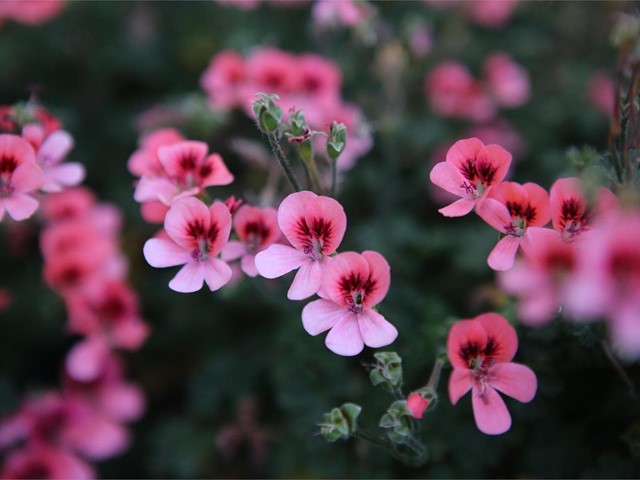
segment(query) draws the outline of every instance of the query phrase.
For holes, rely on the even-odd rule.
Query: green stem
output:
[[[296,193],[302,190],[299,184],[290,167],[289,162],[284,153],[280,145],[278,137],[273,133],[266,134],[270,144],[270,145],[284,172],[292,188]]]
[[[331,196],[334,197],[336,196],[337,180],[337,158],[332,158],[331,161],[332,178],[331,183]]]
[[[308,161],[304,161],[305,165],[307,166],[307,170],[309,174],[313,191],[320,195],[322,194],[322,190],[317,168],[316,163],[314,158],[312,158]]]
[[[429,379],[427,384],[427,388],[429,388],[435,392],[437,388],[439,382],[442,369],[444,365],[444,361],[439,358],[437,358]]]

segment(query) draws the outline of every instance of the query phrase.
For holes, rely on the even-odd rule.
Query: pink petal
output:
[[[472,391],[472,405],[476,424],[479,430],[484,433],[490,435],[498,435],[504,433],[510,429],[511,425],[511,417],[503,400],[497,392],[493,388],[485,384],[483,389],[474,384]]]
[[[241,268],[243,272],[247,275],[251,277],[255,277],[259,274],[255,264],[255,255],[246,254],[241,259]]]
[[[335,303],[339,304],[346,307],[348,305],[344,297],[344,293],[342,285],[342,279],[351,275],[364,279],[370,278],[370,270],[369,263],[365,257],[354,252],[343,252],[331,258],[331,262],[327,264],[323,280],[323,292]],[[384,269],[380,264],[377,268]]]
[[[314,261],[301,266],[296,274],[287,294],[287,298],[291,300],[301,300],[307,298],[316,293],[317,293],[321,286],[323,275],[323,267],[320,261]]]
[[[348,311],[343,307],[329,300],[320,299],[309,303],[302,309],[302,320],[304,329],[311,335],[314,336],[326,331],[333,327],[338,321],[346,315],[350,315]]]
[[[484,147],[478,154],[476,162],[476,165],[489,164],[496,169],[493,177],[493,181],[488,186],[501,182],[506,175],[511,163],[512,155],[502,147],[496,144],[492,144]]]
[[[258,253],[255,258],[256,267],[260,275],[270,279],[279,277],[312,261],[310,257],[292,247],[279,244],[273,244],[263,251]]]
[[[124,451],[129,446],[129,436],[127,430],[122,426],[116,423],[100,417],[94,414],[92,417],[84,419],[80,424],[70,427],[64,434],[65,440],[72,445],[74,449],[84,456],[92,460],[102,460],[118,454]]]
[[[347,312],[332,328],[326,338],[325,343],[329,350],[339,355],[346,356],[353,356],[358,354],[364,349],[364,341],[361,334],[357,319],[355,315]]]
[[[446,155],[446,162],[451,164],[459,170],[466,164],[467,160],[473,160],[473,162],[484,147],[484,143],[477,138],[473,137],[474,138],[463,139],[458,141],[451,146]]]
[[[487,343],[487,333],[484,327],[480,323],[473,320],[463,320],[455,323],[449,331],[447,342],[447,351],[449,360],[452,366],[456,369],[468,369],[469,366],[463,352],[469,344],[474,344],[478,346],[479,350],[484,350]]]
[[[489,383],[491,387],[521,402],[526,403],[530,402],[534,398],[537,388],[537,381],[535,373],[528,366],[510,362],[496,363],[491,368],[492,377]]]
[[[515,258],[521,239],[522,238],[511,235],[507,235],[498,242],[488,257],[488,264],[493,270],[500,271],[504,271],[510,269],[513,265]]]
[[[246,248],[243,243],[236,241],[230,241],[221,249],[220,256],[223,261],[227,262],[235,260],[245,255],[246,255]]]
[[[485,197],[478,201],[476,209],[476,213],[487,223],[495,229],[503,233],[507,233],[507,228],[512,225],[512,218],[505,204],[493,198],[489,198]]]
[[[108,356],[109,350],[105,342],[99,338],[91,338],[76,344],[69,352],[66,358],[66,369],[70,376],[75,380],[83,382],[88,382],[94,380],[101,374]]]
[[[11,177],[11,184],[16,191],[27,193],[39,189],[44,181],[44,174],[37,164],[30,162],[24,162],[15,169]]]
[[[100,403],[101,409],[105,416],[111,420],[122,422],[128,422],[138,419],[143,414],[145,407],[145,402],[144,397],[140,389],[135,385],[124,383],[119,383],[100,390]]]
[[[430,179],[432,183],[445,190],[458,196],[467,197],[468,195],[467,191],[462,187],[468,180],[464,177],[456,166],[448,162],[440,162],[433,167],[430,173]]]
[[[60,163],[74,146],[74,141],[72,136],[67,131],[59,130],[54,132],[45,139],[37,153],[37,161],[41,164],[52,165]]]
[[[193,157],[197,166],[206,155],[208,151],[208,147],[206,143],[198,141],[183,141],[173,144],[160,146],[157,151],[157,155],[159,160],[164,167],[170,178],[183,176],[184,172],[181,162],[184,157]]]
[[[69,162],[49,168],[44,168],[44,182],[41,188],[42,191],[47,192],[54,192],[61,191],[63,187],[75,186],[82,182],[85,176],[85,170],[82,164],[73,162]]]
[[[208,262],[204,262],[205,269],[204,270],[204,279],[212,293],[228,283],[232,275],[232,270],[226,263],[218,259],[210,258]]]
[[[380,314],[372,309],[365,309],[358,317],[358,322],[361,334],[365,344],[372,348],[379,348],[391,344],[397,337],[398,333],[397,329]]]
[[[466,198],[462,198],[449,205],[438,210],[443,216],[448,217],[458,217],[463,216],[467,214],[472,211],[476,203],[473,199]]]
[[[191,293],[201,289],[205,278],[205,265],[201,262],[190,262],[185,265],[180,270],[169,283],[169,288],[177,292],[184,293]]]
[[[449,378],[448,389],[450,400],[453,406],[471,389],[474,383],[471,370],[464,368],[454,368]]]
[[[173,198],[177,195],[178,191],[176,185],[167,178],[157,177],[150,177],[144,176],[139,180],[134,193],[134,201],[141,203],[151,201],[161,201],[165,204],[170,205]]]
[[[129,319],[129,320],[118,323],[113,329],[112,333],[114,340],[120,348],[131,350],[136,350],[140,348],[147,338],[149,334],[149,326],[140,319]]]
[[[366,307],[373,307],[382,301],[388,292],[390,284],[390,266],[386,259],[379,253],[374,251],[364,251],[362,255],[368,263],[369,269],[369,280],[375,283],[371,290],[363,302]]]
[[[534,183],[530,182],[524,184],[523,187],[527,192],[529,205],[536,210],[535,218],[526,226],[533,226],[542,227],[546,225],[551,218],[551,212],[549,196],[545,189]]]
[[[209,231],[211,224],[211,215],[209,210],[203,202],[193,197],[187,197],[175,201],[167,213],[164,224],[167,235],[179,245],[190,251],[199,246],[192,230],[191,225],[197,225],[205,232]]]
[[[498,314],[490,312],[475,317],[474,321],[480,324],[485,330],[487,337],[487,343],[492,339],[496,350],[492,355],[492,359],[499,362],[509,362],[514,356],[518,347],[518,341],[516,332],[513,326],[502,316]]]
[[[146,260],[152,267],[159,268],[169,267],[184,264],[192,260],[191,253],[170,240],[162,239],[148,239],[143,248],[143,253]]]
[[[30,144],[18,135],[6,134],[0,134],[0,152],[4,154],[15,156],[19,163],[31,163],[35,164],[36,158],[33,148]]]
[[[234,177],[228,169],[220,155],[216,153],[208,156],[206,163],[212,167],[211,173],[203,180],[203,186],[227,185],[233,182]]]
[[[209,247],[210,248],[209,253],[212,256],[216,256],[220,252],[222,248],[228,241],[230,234],[232,223],[231,215],[227,206],[222,202],[216,200],[209,208],[209,213],[211,221],[211,227],[215,226],[218,231],[215,241],[212,242]]]
[[[39,204],[37,200],[30,196],[19,192],[14,192],[11,196],[6,198],[3,200],[4,208],[13,219],[17,221],[20,221],[30,217],[37,209]]]
[[[562,211],[563,204],[565,200],[573,199],[579,207],[580,216],[584,211],[585,207],[585,203],[581,180],[575,177],[568,177],[559,179],[555,181],[550,190],[549,200],[553,227],[556,231],[562,233],[561,222],[563,216]]]

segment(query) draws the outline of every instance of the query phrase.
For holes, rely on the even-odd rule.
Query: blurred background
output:
[[[324,22],[311,2],[199,2],[67,2],[54,18],[34,26],[7,19],[0,27],[0,104],[12,104],[36,95],[76,139],[69,158],[86,165],[88,186],[104,201],[115,203],[126,219],[121,244],[130,262],[130,280],[140,296],[143,315],[152,332],[143,349],[125,355],[128,378],[142,387],[148,400],[146,414],[132,427],[133,443],[124,454],[97,464],[98,475],[109,478],[316,477],[388,478],[451,477],[638,477],[640,473],[640,407],[599,346],[599,324],[578,327],[562,321],[537,329],[518,327],[520,346],[515,361],[527,364],[538,374],[538,394],[530,405],[507,400],[514,424],[507,434],[490,438],[476,429],[468,396],[452,408],[446,394],[447,369],[440,384],[441,403],[420,422],[431,461],[417,469],[407,467],[378,450],[355,440],[329,444],[318,434],[322,414],[347,400],[363,405],[362,422],[374,427],[392,398],[371,386],[364,364],[373,362],[372,348],[351,359],[328,352],[321,337],[309,337],[302,328],[300,314],[304,303],[285,300],[290,279],[246,278],[215,293],[178,294],[166,286],[176,269],[154,270],[144,261],[141,247],[159,228],[142,221],[127,163],[145,129],[174,125],[188,138],[204,140],[223,157],[237,181],[215,191],[220,199],[230,195],[256,202],[269,174],[246,154],[248,146],[268,149],[252,121],[239,109],[223,112],[211,110],[199,80],[215,54],[228,48],[244,55],[266,45],[294,53],[313,52],[337,63],[343,75],[342,98],[360,107],[373,137],[373,147],[342,175],[339,198],[348,216],[348,229],[340,250],[378,250],[392,266],[392,288],[379,309],[401,332],[392,347],[404,360],[405,392],[423,385],[453,321],[493,310],[515,321],[513,301],[498,290],[486,259],[498,236],[476,216],[445,220],[436,210],[448,202],[427,179],[433,162],[443,161],[447,148],[458,139],[477,135],[487,143],[499,143],[515,155],[509,177],[518,182],[535,181],[548,189],[556,178],[575,174],[567,151],[588,145],[602,152],[606,147],[616,53],[608,40],[615,13],[634,7],[622,2],[509,2],[510,9],[487,15],[496,2],[363,2],[362,19],[350,25],[337,14]],[[65,304],[42,282],[37,219],[12,230],[0,223],[0,286],[11,293],[12,303],[0,313],[0,415],[15,412],[24,394],[59,385],[62,361],[76,339],[65,332]],[[487,78],[485,60],[500,51],[518,64],[529,86],[518,102],[496,102],[495,112],[485,115],[446,114],[434,102],[427,78],[445,61],[460,62],[474,79]],[[623,365],[631,379],[640,380],[638,364]],[[278,196],[289,193],[283,182]]]

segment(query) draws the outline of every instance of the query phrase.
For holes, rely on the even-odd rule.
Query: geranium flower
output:
[[[485,197],[477,204],[477,214],[491,226],[505,235],[497,244],[488,257],[488,264],[493,270],[503,271],[511,268],[522,238],[526,233],[528,227],[541,227],[547,224],[550,218],[549,198],[547,192],[541,187],[534,183],[527,183],[523,185],[513,182],[504,182],[491,188]]]
[[[19,136],[8,134],[0,134],[0,221],[4,218],[5,209],[14,220],[23,220],[31,216],[38,207],[38,201],[29,194],[41,187],[44,181],[44,177],[42,172],[35,162],[35,154],[31,145]]]
[[[473,209],[479,199],[483,197],[488,188],[502,181],[508,171],[512,158],[511,154],[498,145],[485,145],[477,138],[470,138],[457,141],[447,152],[446,161],[436,164],[430,172],[430,180],[439,187],[462,198],[446,207],[439,209],[439,212],[448,217],[454,217],[466,215]]]
[[[219,289],[229,281],[232,272],[228,265],[216,257],[228,240],[231,227],[231,217],[228,209],[222,202],[216,202],[209,208],[201,201],[193,197],[187,197],[175,201],[165,217],[164,227],[169,239],[154,238],[147,241],[143,249],[145,258],[152,267],[160,268],[184,265],[175,277],[170,281],[169,286],[174,291],[186,293],[198,291],[205,281],[212,292]]]
[[[453,368],[448,387],[450,400],[454,406],[470,389],[472,393],[472,404],[476,425],[481,432],[491,435],[503,434],[511,428],[511,417],[504,402],[497,391],[525,403],[530,402],[535,395],[537,388],[537,380],[534,372],[526,366],[511,362],[517,350],[518,342],[515,330],[504,317],[494,313],[486,313],[469,320],[462,320],[453,325],[448,335],[447,346],[448,357]]]
[[[330,330],[325,341],[326,346],[335,353],[346,356],[356,355],[362,351],[365,345],[376,348],[388,345],[396,339],[398,333],[395,327],[373,308],[386,296],[390,283],[390,267],[382,255],[373,251],[366,251],[361,254],[350,252],[342,253],[333,258],[326,268],[323,286],[324,298],[312,302],[305,306],[302,313],[303,326],[309,334],[314,335]]]
[[[263,209],[246,205],[239,208],[233,219],[234,229],[240,241],[231,241],[222,249],[221,258],[225,261],[230,261],[241,258],[241,268],[244,273],[252,277],[258,276],[258,271],[255,265],[255,255],[275,242],[281,234],[277,221],[277,211],[269,207]]]
[[[281,230],[292,246],[274,244],[256,255],[255,262],[259,274],[267,278],[277,278],[295,269],[299,269],[288,292],[288,298],[292,300],[301,300],[318,292],[321,288],[323,271],[329,261],[329,255],[334,253],[342,240],[346,229],[346,215],[341,205],[333,198],[317,195],[309,190],[291,194],[283,200],[278,210],[278,223]]]

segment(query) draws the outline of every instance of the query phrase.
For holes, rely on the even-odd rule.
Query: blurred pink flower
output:
[[[491,94],[500,106],[510,108],[518,107],[524,105],[529,100],[530,94],[530,87],[529,76],[526,70],[520,65],[514,62],[507,54],[499,52],[493,54],[485,60],[484,69],[484,73],[488,89]]]
[[[226,50],[217,53],[211,60],[210,64],[202,75],[200,81],[201,88],[206,92],[211,107],[215,109],[226,110],[234,108],[238,106],[244,106],[243,97],[243,92],[241,88],[244,84],[246,80],[245,58],[233,51]]]
[[[170,239],[154,238],[146,242],[143,250],[145,258],[150,265],[156,268],[162,268],[180,265],[184,265],[175,277],[170,281],[169,286],[174,291],[185,293],[194,292],[201,289],[204,281],[212,292],[227,284],[231,276],[231,271],[228,265],[216,257],[228,240],[231,227],[231,216],[227,207],[222,202],[216,202],[209,208],[201,201],[192,197],[186,197],[175,201],[165,217],[164,228]]]
[[[518,0],[474,0],[472,1],[465,1],[461,2],[464,13],[475,22],[480,25],[491,28],[499,28],[504,26],[512,16],[514,11],[518,4]]]
[[[505,235],[497,244],[488,257],[488,264],[493,270],[503,271],[511,268],[523,236],[526,234],[528,227],[542,227],[550,221],[550,210],[549,197],[546,191],[538,185],[530,182],[523,185],[513,182],[503,182],[492,187],[478,204],[476,211],[479,216],[495,229]]]
[[[342,253],[335,256],[327,266],[324,274],[321,299],[313,301],[305,306],[302,312],[303,326],[308,333],[314,336],[329,330],[325,343],[330,350],[340,355],[351,356],[359,354],[365,345],[376,348],[391,344],[396,338],[398,333],[395,327],[373,308],[385,298],[390,284],[390,267],[382,255],[373,251],[366,251],[361,254],[353,252]]]
[[[3,0],[0,3],[0,23],[4,19],[8,19],[30,25],[38,25],[46,22],[60,14],[65,6],[64,0]]]
[[[447,352],[453,370],[449,378],[449,396],[453,405],[470,390],[472,391],[472,404],[475,421],[479,431],[493,436],[504,433],[511,428],[511,417],[503,400],[495,390],[525,403],[529,402],[534,398],[537,388],[537,380],[533,370],[523,365],[511,362],[517,350],[518,342],[515,330],[504,317],[494,313],[486,313],[469,320],[461,320],[454,324],[449,332],[447,343]]]
[[[0,221],[2,221],[5,211],[15,220],[23,220],[31,216],[38,207],[38,201],[30,194],[40,188],[44,181],[43,173],[36,163],[34,150],[31,145],[17,135],[5,134],[0,134]]]
[[[610,117],[613,113],[615,98],[615,84],[611,77],[606,72],[596,72],[591,77],[587,86],[587,96],[592,106],[607,116]]]
[[[372,5],[365,1],[353,0],[316,0],[313,5],[312,14],[314,24],[321,29],[330,28],[337,26],[352,28],[356,27],[368,20],[371,16],[374,10]]]
[[[28,479],[32,478],[58,480],[87,480],[96,478],[96,473],[91,465],[87,463],[76,455],[65,450],[44,444],[40,445],[33,445],[14,450],[8,453],[0,473],[0,479]]]
[[[309,190],[291,194],[283,200],[278,210],[278,223],[281,230],[292,246],[288,246],[275,243],[256,255],[255,264],[259,274],[267,278],[277,278],[295,269],[299,269],[288,292],[288,298],[292,300],[304,299],[318,292],[321,288],[323,273],[330,259],[330,255],[334,253],[342,240],[346,229],[346,217],[343,207],[333,198],[317,195]]]
[[[461,198],[450,205],[439,210],[443,215],[451,217],[463,216],[470,212],[490,187],[502,181],[508,170],[512,159],[511,154],[498,145],[484,145],[478,138],[470,138],[457,141],[447,152],[446,161],[438,163],[433,167],[430,173],[431,182],[449,192]]]

